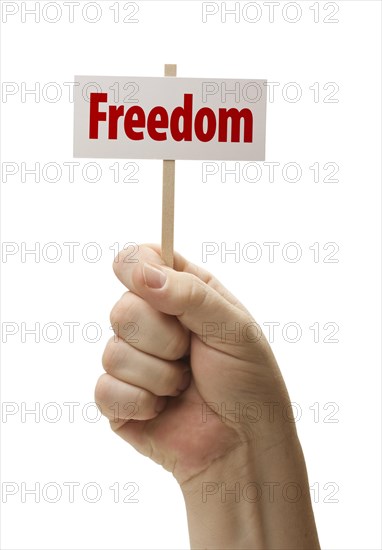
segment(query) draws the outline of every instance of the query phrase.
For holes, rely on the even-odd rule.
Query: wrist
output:
[[[181,483],[180,487],[185,501],[191,505],[205,504],[215,496],[219,500],[221,496],[224,502],[232,502],[249,501],[254,499],[241,497],[238,493],[228,490],[239,486],[243,489],[244,484],[262,482],[267,473],[271,458],[287,455],[296,467],[301,461],[301,447],[295,431],[285,430],[284,434],[279,433],[277,441],[274,437],[265,437],[253,438],[237,446],[225,455],[216,460],[204,470]],[[221,490],[227,489],[225,498]],[[271,469],[276,473],[275,468]]]
[[[218,459],[204,471],[183,483],[181,487],[187,511],[191,546],[192,549],[251,549],[264,547],[262,529],[255,507],[247,497],[248,483],[255,478],[254,443],[250,442],[235,448],[227,455]]]
[[[317,549],[319,547],[310,500],[309,488],[303,455],[297,435],[289,431],[276,443],[264,439],[257,441],[253,440],[234,449],[226,456],[217,460],[208,468],[181,485],[187,511],[192,549],[230,549],[299,548]]]

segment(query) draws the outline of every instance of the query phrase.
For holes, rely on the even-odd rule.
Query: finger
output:
[[[161,265],[166,265],[161,256],[161,249],[159,245],[155,244],[143,244],[138,247],[136,255],[132,259],[129,249],[123,250],[118,254],[114,261],[113,266],[115,272],[117,276],[125,286],[134,292],[131,277],[131,271],[138,263],[142,264],[145,262]],[[250,315],[248,311],[231,292],[230,293],[216,277],[206,270],[194,264],[186,259],[178,253],[174,251],[174,270],[189,273],[194,275],[216,291],[229,302]]]
[[[107,344],[103,356],[102,361],[105,371],[112,376],[122,381],[145,389],[158,396],[176,396],[182,391],[186,389],[190,381],[190,367],[182,361],[166,361],[143,352],[127,344],[124,340],[111,338]]]
[[[132,346],[144,352],[160,358],[173,361],[181,358],[189,351],[189,332],[179,322],[175,317],[167,315],[155,309],[147,302],[137,295],[132,292],[126,292],[113,308],[110,317],[113,329],[116,334]]]
[[[159,397],[144,389],[121,381],[107,374],[103,374],[98,380],[95,391],[95,401],[99,407],[103,415],[114,422],[118,420],[146,420],[154,418],[164,409],[167,401],[165,397]]]

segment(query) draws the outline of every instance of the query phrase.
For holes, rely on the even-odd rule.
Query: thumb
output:
[[[228,300],[217,290],[192,273],[179,271],[153,261],[144,261],[134,264],[126,264],[115,272],[121,281],[133,292],[141,297],[155,309],[169,315],[176,316],[182,324],[199,337],[203,342],[212,347],[241,359],[248,360],[253,359],[254,348],[262,338],[261,329],[247,311]],[[218,287],[214,278],[214,285]]]
[[[204,282],[194,274],[176,271],[168,267],[151,263],[143,263],[140,277],[137,273],[135,279],[139,284],[142,296],[154,308],[167,314],[175,316],[190,330],[202,338],[204,333],[203,326],[207,323],[215,322],[219,325],[226,323],[238,321],[242,314],[234,305],[230,303],[214,289]]]

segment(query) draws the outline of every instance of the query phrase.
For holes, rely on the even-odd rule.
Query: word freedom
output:
[[[168,129],[174,141],[192,141],[194,132],[196,139],[202,142],[208,142],[212,140],[217,132],[218,142],[236,142],[253,143],[253,115],[250,109],[246,108],[239,110],[235,108],[219,108],[217,118],[212,108],[204,107],[200,109],[193,116],[193,94],[184,94],[184,105],[176,107],[170,114],[164,106],[155,106],[149,111],[146,120],[146,114],[143,108],[135,105],[125,109],[124,105],[117,106],[109,104],[108,111],[100,111],[100,103],[108,103],[108,93],[90,93],[90,102],[89,139],[99,139],[99,122],[108,122],[108,140],[118,140],[118,120],[123,117],[124,131],[127,138],[134,141],[146,139],[143,130],[147,128],[147,132],[150,138],[155,141],[166,141],[168,137]],[[228,139],[228,128],[230,122],[230,139]],[[243,132],[241,132],[241,120],[243,120]]]

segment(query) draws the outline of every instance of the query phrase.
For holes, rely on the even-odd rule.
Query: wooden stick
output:
[[[174,202],[175,180],[175,160],[163,160],[163,175],[162,208],[162,230],[161,255],[166,265],[173,268],[174,260],[173,256],[174,240]],[[164,71],[164,76],[169,77],[176,77],[176,72],[177,68],[176,64],[165,64]]]

